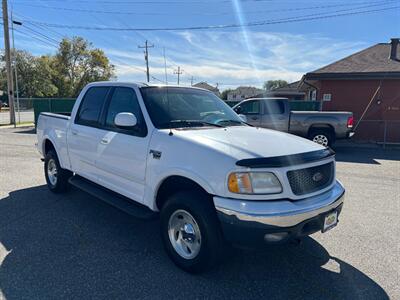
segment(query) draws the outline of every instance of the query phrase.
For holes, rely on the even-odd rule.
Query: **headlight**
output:
[[[248,194],[274,194],[282,192],[282,187],[280,182],[276,176],[272,173],[268,172],[238,172],[234,173],[231,173],[228,178],[228,187],[229,191],[233,193]]]

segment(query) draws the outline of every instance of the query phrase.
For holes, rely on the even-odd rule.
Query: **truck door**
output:
[[[146,162],[148,151],[148,146],[150,138],[138,99],[136,91],[130,87],[114,87],[108,100],[105,107],[101,122],[104,133],[98,144],[96,161],[97,173],[99,178],[100,184],[114,191],[139,202],[143,202],[145,184]],[[131,128],[119,128],[115,126],[114,121],[116,115],[122,112],[126,112],[133,113],[137,119],[137,125]]]
[[[99,120],[103,106],[110,89],[109,87],[98,86],[89,88],[81,101],[74,120],[71,120],[71,125],[67,135],[68,150],[72,171],[82,176],[95,182],[97,182],[97,173],[95,165],[95,160],[97,153],[97,148],[102,136],[102,130],[99,129]]]
[[[239,105],[240,107],[240,114],[241,114],[245,115],[247,119],[247,123],[248,123],[255,126],[260,126],[261,116],[261,101],[259,100],[251,100],[243,102]]]
[[[286,99],[266,99],[262,101],[263,105],[263,114],[261,120],[261,127],[268,128],[280,131],[287,132],[289,125],[289,107],[285,106]]]

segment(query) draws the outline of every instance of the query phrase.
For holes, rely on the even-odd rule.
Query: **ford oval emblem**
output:
[[[318,182],[322,180],[323,178],[323,174],[319,172],[315,173],[312,177],[312,178],[314,182]]]

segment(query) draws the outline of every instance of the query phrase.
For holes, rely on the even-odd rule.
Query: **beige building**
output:
[[[260,94],[264,92],[262,89],[260,89],[253,87],[241,86],[231,91],[227,94],[227,101],[234,101],[238,102],[249,98],[255,97]]]
[[[212,92],[219,97],[221,95],[219,90],[218,87],[215,87],[205,82],[200,82],[193,85],[193,86],[198,88],[202,88],[208,90]]]

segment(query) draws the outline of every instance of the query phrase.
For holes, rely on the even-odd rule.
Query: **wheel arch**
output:
[[[44,157],[49,152],[47,151],[54,150],[57,155],[57,151],[56,148],[54,144],[51,140],[51,139],[47,137],[43,139],[42,149]]]
[[[318,130],[322,130],[329,131],[329,133],[331,133],[333,138],[335,138],[335,128],[331,125],[329,124],[319,123],[317,124],[312,124],[309,128],[308,132],[308,136],[310,137],[313,131]]]
[[[49,136],[45,136],[43,139],[42,144],[42,153],[43,157],[46,157],[46,153],[47,155],[48,151],[53,150],[57,156],[57,157],[62,168],[66,169],[69,166],[63,160],[63,158],[53,139]]]
[[[157,210],[161,210],[162,207],[165,203],[168,197],[173,194],[179,191],[192,190],[196,191],[203,194],[211,197],[212,194],[210,189],[203,184],[201,184],[196,180],[183,175],[171,175],[164,178],[159,184],[155,192],[154,197],[154,205]]]

